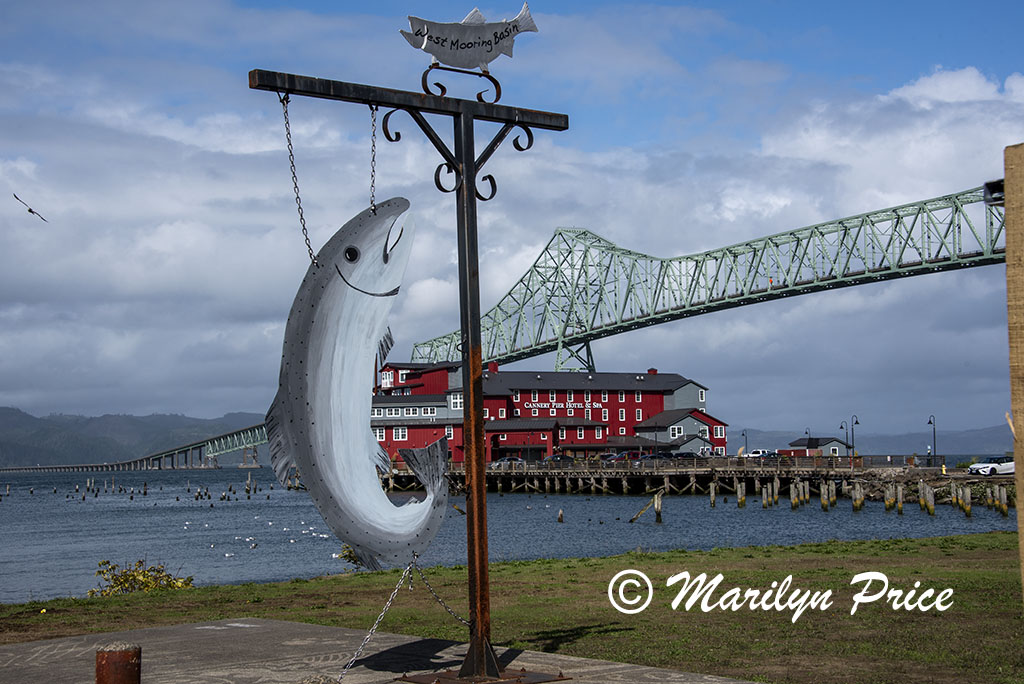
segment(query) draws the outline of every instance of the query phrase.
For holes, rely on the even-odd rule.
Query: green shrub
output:
[[[111,596],[142,591],[147,592],[159,589],[180,589],[193,586],[193,577],[176,577],[167,572],[163,564],[146,566],[145,560],[138,560],[134,565],[123,569],[118,565],[107,560],[102,560],[98,563],[99,567],[95,574],[107,582],[107,586],[88,590],[88,596]]]

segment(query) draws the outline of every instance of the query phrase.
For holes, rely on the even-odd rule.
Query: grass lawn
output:
[[[904,682],[1024,683],[1024,623],[1016,533],[1000,532],[950,537],[845,542],[656,553],[635,552],[615,557],[494,563],[490,569],[492,633],[496,645],[633,663],[768,682],[807,684],[826,682]],[[205,587],[104,598],[72,599],[0,605],[0,644],[88,633],[240,617],[260,617],[369,629],[401,574],[399,570],[333,576],[280,583]],[[700,608],[670,607],[682,584],[667,586],[668,577],[684,572],[724,577],[711,599],[716,603],[731,588],[766,590],[792,576],[786,599],[795,591],[830,592],[831,608],[808,608],[794,624],[792,610]],[[468,631],[438,606],[417,577],[414,591],[402,590],[380,628],[387,632],[464,641]],[[891,589],[952,589],[952,606],[944,611],[895,610],[882,600],[861,604],[853,616],[854,595],[866,585],[850,585],[854,575],[864,572],[884,573]],[[645,611],[627,616],[610,607],[607,584],[619,571],[632,568],[646,573],[654,584],[654,598]],[[466,570],[457,567],[426,570],[431,584],[458,613],[466,615]],[[864,592],[874,594],[879,582]]]

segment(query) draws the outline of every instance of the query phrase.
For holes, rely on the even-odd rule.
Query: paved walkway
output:
[[[146,684],[296,684],[319,674],[337,678],[366,633],[351,629],[263,619],[244,618],[65,638],[0,646],[0,681],[27,684],[60,682],[91,683],[95,678],[95,650],[114,641],[128,641],[142,646],[142,681]],[[353,684],[385,684],[405,674],[427,673],[459,668],[467,645],[449,641],[377,633],[344,681]],[[499,662],[510,674],[524,667],[530,672],[563,673],[576,684],[667,682],[686,684],[706,683],[749,684],[733,679],[530,651],[498,649]]]

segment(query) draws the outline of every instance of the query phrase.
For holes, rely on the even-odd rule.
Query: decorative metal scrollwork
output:
[[[390,117],[396,112],[400,110],[396,109],[392,109],[384,115],[381,125],[382,131],[389,142],[397,142],[401,140],[401,133],[397,131],[392,133],[389,126]]]
[[[500,84],[494,77],[487,73],[442,66],[437,63],[433,63],[423,73],[421,79],[421,84],[423,92],[430,95],[436,95],[440,97],[445,97],[447,93],[447,88],[441,83],[436,81],[432,84],[437,88],[439,92],[435,93],[431,91],[428,76],[432,70],[440,70],[474,76],[487,79],[494,87],[495,94],[492,100],[485,99],[484,95],[488,90],[479,91],[476,95],[476,99],[480,102],[493,104],[498,102],[501,97],[501,88]]]
[[[488,174],[479,179],[480,182],[486,182],[490,187],[490,193],[486,196],[481,194],[478,188],[476,189],[475,193],[478,200],[485,202],[493,199],[496,193],[496,181],[492,175]]]
[[[448,162],[442,162],[435,170],[434,178],[435,184],[438,190],[444,193],[449,193],[457,191],[462,183],[462,175],[455,166]],[[449,174],[455,174],[456,178],[455,183],[450,189],[443,186],[441,175],[442,169]]]
[[[531,128],[527,126],[517,124],[517,127],[524,131],[527,136],[527,141],[525,146],[520,144],[520,136],[517,135],[513,140],[513,146],[520,152],[529,150],[533,146],[534,140],[534,136]]]

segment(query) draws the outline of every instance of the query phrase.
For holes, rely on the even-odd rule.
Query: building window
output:
[[[383,417],[384,415],[384,410],[381,408],[372,408],[371,413],[371,417]]]
[[[499,408],[498,415],[499,419],[503,419],[506,418],[506,409],[504,408]]]
[[[642,395],[641,391],[637,390],[635,393],[635,402],[639,403],[642,399]]]
[[[404,410],[404,416],[418,416],[419,412],[419,407],[406,407]]]
[[[618,398],[619,402],[625,402],[625,392],[623,391],[619,391],[618,394]]]
[[[566,437],[566,430],[564,427],[560,427],[559,430],[559,439],[563,441]]]
[[[567,416],[571,417],[574,416],[574,409],[570,409],[572,408],[568,409],[567,410]]]
[[[597,426],[596,428],[595,426],[595,438],[597,439],[601,439],[603,435],[603,431],[601,426]]]
[[[715,454],[719,456],[724,456],[725,454],[725,447],[724,447],[718,446],[720,447],[715,447]]]
[[[556,416],[556,409],[552,408],[550,409],[549,410],[549,416],[553,417]]]
[[[519,402],[520,398],[520,394],[518,390],[514,390],[516,391],[513,391],[513,401],[515,402]]]
[[[393,371],[386,371],[381,373],[381,383],[383,388],[390,388],[393,384],[393,380],[394,376]]]
[[[507,436],[506,433],[501,433],[499,436],[499,440],[502,441],[506,441]]]
[[[546,433],[541,433],[541,439],[542,441],[546,441],[547,437]]]
[[[520,414],[520,409],[516,408],[514,410],[513,408],[513,413],[514,417],[520,417],[521,413]]]
[[[386,428],[374,428],[374,435],[377,441],[384,441],[386,438]]]
[[[709,433],[708,428],[707,426],[703,426],[699,428],[699,433],[701,437],[707,438]]]
[[[642,409],[636,409],[636,420],[641,422],[642,418]]]
[[[609,419],[609,410],[607,409],[602,409],[602,421],[607,422]]]
[[[396,407],[389,407],[386,411],[387,417],[397,417],[401,415],[401,409]]]
[[[839,454],[839,448],[836,446],[832,446],[834,447],[830,447],[830,452],[832,456],[838,456]]]
[[[626,431],[625,427],[620,427],[619,430],[619,435],[622,436],[626,435]]]
[[[532,392],[531,390],[531,401],[535,402],[538,401],[538,392],[537,390],[533,390]]]
[[[484,408],[483,417],[486,419],[490,418],[489,417],[489,410],[488,408]]]
[[[706,390],[702,389],[698,389],[698,401],[701,402],[705,402],[706,400]]]
[[[450,397],[450,408],[453,410],[459,410],[463,409],[463,393],[453,393]]]
[[[534,408],[535,409],[531,409],[531,416],[535,417],[539,415],[538,409]]]
[[[585,428],[581,427],[580,426],[577,430],[577,438],[582,440],[585,436]]]
[[[556,391],[552,390],[550,391],[549,392],[549,401],[554,402],[556,401]]]
[[[725,426],[714,426],[714,434],[715,438],[725,438]]]
[[[683,426],[669,426],[669,435],[670,439],[675,439],[685,436],[685,430]]]
[[[421,412],[423,416],[436,416],[437,411],[436,407],[423,407]]]
[[[625,409],[620,408],[618,413],[618,417],[619,421],[624,421],[625,419]]]
[[[602,391],[601,394],[601,398],[602,402],[607,402],[608,400],[608,392],[606,391]]]
[[[568,390],[567,393],[566,400],[569,401],[573,401],[574,397],[574,394],[572,390]]]
[[[585,419],[590,420],[591,418],[591,409],[585,409]]]
[[[393,439],[396,441],[407,441],[407,427],[393,427]]]
[[[587,389],[584,393],[584,401],[588,402],[591,401],[591,392]]]
[[[453,439],[454,435],[454,430],[452,425],[445,425],[445,437],[448,439]]]
[[[412,395],[411,394],[411,388],[406,387],[402,390],[402,394],[406,396]]]
[[[408,374],[408,370],[400,370],[398,376],[398,381],[400,384],[406,382]]]

